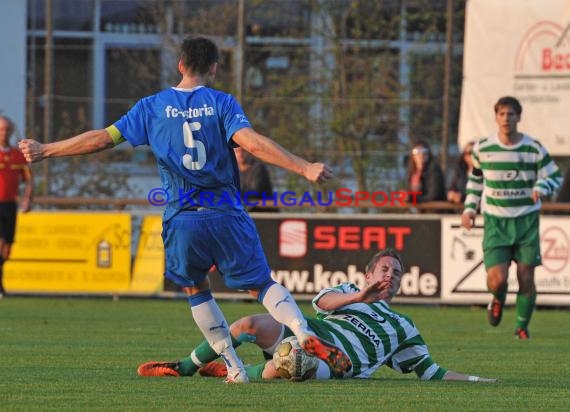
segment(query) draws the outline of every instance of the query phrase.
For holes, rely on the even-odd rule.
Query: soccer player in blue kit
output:
[[[260,301],[275,319],[292,330],[306,351],[325,361],[336,376],[341,376],[352,367],[350,361],[343,351],[316,336],[309,328],[302,313],[288,290],[271,279],[269,267],[254,224],[239,200],[239,174],[233,148],[239,146],[263,161],[296,173],[315,183],[325,182],[332,177],[332,170],[323,163],[311,163],[289,152],[273,141],[253,129],[239,104],[232,95],[210,88],[217,72],[219,53],[215,44],[206,38],[188,37],[182,41],[178,70],[183,77],[178,85],[139,100],[120,120],[105,129],[92,130],[64,140],[44,144],[32,139],[21,140],[19,146],[27,161],[34,162],[47,158],[87,154],[109,149],[126,140],[134,146],[149,145],[157,159],[162,185],[169,199],[163,215],[163,238],[166,261],[165,276],[179,285],[187,294],[194,320],[210,345],[225,361],[228,371],[227,383],[248,383],[243,364],[233,347],[227,321],[212,295],[207,275],[212,265],[216,265],[227,286],[233,289],[246,290]]]

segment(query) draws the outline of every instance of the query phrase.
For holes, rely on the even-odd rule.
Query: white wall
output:
[[[10,117],[14,122],[20,135],[24,135],[25,117],[26,71],[26,0],[0,0],[0,112]]]

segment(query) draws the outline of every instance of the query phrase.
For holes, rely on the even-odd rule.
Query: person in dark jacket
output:
[[[424,141],[419,141],[414,144],[409,161],[408,170],[408,190],[414,192],[422,192],[417,197],[417,202],[422,203],[432,201],[446,201],[445,184],[444,177],[441,168],[434,158],[428,143]]]
[[[469,174],[473,170],[472,154],[474,142],[469,142],[465,147],[459,158],[454,171],[447,194],[447,200],[455,204],[463,204],[466,196],[466,187]]]

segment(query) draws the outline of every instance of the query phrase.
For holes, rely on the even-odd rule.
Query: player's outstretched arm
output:
[[[322,163],[312,163],[302,158],[291,153],[281,146],[272,140],[258,133],[251,128],[243,128],[236,132],[233,137],[234,142],[253,155],[263,161],[293,172],[302,176],[314,183],[323,183],[332,178],[333,174],[332,170],[326,165]]]
[[[44,144],[32,139],[24,139],[18,143],[20,149],[28,162],[38,162],[46,158],[79,155],[97,152],[114,147],[115,144],[109,133],[104,129],[92,130],[64,140]]]
[[[357,292],[351,293],[338,293],[331,291],[321,296],[316,303],[319,308],[326,311],[332,311],[353,303],[371,303],[386,299],[390,297],[390,293],[391,279],[383,279],[383,280],[373,282],[365,286]]]
[[[443,377],[443,380],[452,381],[461,381],[484,382],[497,382],[498,380],[494,378],[487,378],[471,375],[467,375],[455,372],[448,370]]]

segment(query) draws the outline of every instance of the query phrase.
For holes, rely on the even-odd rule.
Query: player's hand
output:
[[[533,196],[531,196],[534,202],[535,203],[536,203],[541,200],[542,200],[543,195],[538,191],[537,190],[533,190],[532,195]]]
[[[478,383],[479,382],[497,382],[498,380],[499,379],[493,378],[487,378],[479,377]]]
[[[380,281],[376,281],[363,287],[360,292],[359,302],[366,303],[373,303],[378,301],[387,299],[389,297],[391,285],[392,284],[391,279],[384,279]]]
[[[461,218],[462,222],[461,221],[462,226],[469,230],[474,226],[475,222],[475,214],[472,212],[467,212],[462,214]]]
[[[20,205],[20,210],[23,212],[21,213],[26,213],[30,211],[31,207],[31,203],[30,199],[26,198],[25,198],[21,200]]]
[[[43,144],[35,140],[31,139],[25,139],[18,142],[19,149],[23,154],[25,158],[29,163],[41,161],[43,158],[42,152],[43,150]]]
[[[334,175],[332,169],[326,165],[322,163],[311,163],[306,169],[304,173],[305,178],[311,182],[316,183],[322,184],[331,179]]]
[[[447,200],[452,203],[458,204],[461,203],[462,194],[459,192],[450,190],[447,194]]]

